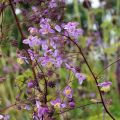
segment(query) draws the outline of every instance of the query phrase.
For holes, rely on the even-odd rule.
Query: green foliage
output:
[[[20,87],[22,87],[25,83],[28,78],[32,78],[33,77],[32,72],[30,69],[28,69],[25,71],[24,72],[22,75],[18,75],[16,78],[16,80],[15,80],[17,85]]]

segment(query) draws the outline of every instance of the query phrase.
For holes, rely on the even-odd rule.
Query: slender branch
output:
[[[14,16],[16,21],[17,26],[20,32],[22,39],[24,39],[24,34],[23,36],[22,30],[20,26],[19,21],[17,17],[15,12],[14,7],[11,0],[9,0],[10,5]]]
[[[45,76],[44,72],[41,67],[37,61],[38,60],[35,60],[38,66],[42,73],[44,77],[45,85],[45,101],[44,101],[46,105],[47,101],[47,96],[48,92],[47,87],[47,80]]]
[[[11,0],[9,0],[10,5],[14,16],[15,18],[16,24],[18,28],[22,38],[22,41],[24,39],[24,35],[21,28],[19,21],[15,12],[14,7]],[[34,78],[37,83],[38,88],[39,87],[38,91],[39,89],[39,92],[42,92],[39,85],[36,75],[34,68],[32,64],[32,61],[30,56],[27,50],[24,48],[28,56],[29,62],[31,66],[34,77]]]
[[[113,120],[115,120],[115,119],[107,109],[106,104],[105,106],[104,100],[102,94],[100,90],[100,87],[98,85],[97,79],[92,70],[83,52],[80,46],[73,40],[69,37],[65,36],[79,49],[79,50],[86,64],[94,79],[99,92],[101,99],[101,101],[106,112]]]
[[[79,106],[75,107],[76,108],[71,108],[61,112],[57,113],[56,115],[62,114],[69,111],[76,109],[85,107],[90,105],[97,104],[101,104],[103,102],[97,102],[95,103],[91,103]]]
[[[120,62],[120,58],[118,58],[118,59],[107,66],[97,74],[96,78],[98,78],[103,72],[114,64],[118,62],[119,60]]]

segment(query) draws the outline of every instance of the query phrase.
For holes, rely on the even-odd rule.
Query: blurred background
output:
[[[115,61],[117,61],[104,71],[99,76],[98,82],[111,81],[112,83],[111,89],[106,94],[105,92],[103,96],[107,105],[108,109],[111,113],[116,119],[116,120],[120,120],[120,61],[117,60],[120,58],[120,0],[66,0],[65,16],[64,19],[66,21],[75,21],[79,22],[80,26],[84,31],[84,35],[78,40],[83,49],[85,55],[91,67],[96,75],[101,71],[107,66]],[[16,99],[18,95],[19,91],[25,91],[25,86],[20,82],[31,76],[31,72],[26,65],[21,66],[21,65],[17,63],[17,59],[16,55],[17,51],[17,47],[18,45],[20,50],[22,48],[20,35],[16,25],[15,20],[9,5],[3,6],[3,4],[8,4],[8,0],[0,0],[0,110],[15,103]],[[86,73],[87,79],[83,86],[79,86],[77,82],[73,82],[73,88],[78,92],[75,92],[75,98],[78,106],[90,103],[90,101],[94,102],[100,99],[97,88],[96,89],[95,83],[88,69],[84,63],[84,59],[83,61],[81,56],[80,59],[80,65],[83,73]],[[77,109],[67,112],[67,116],[66,120],[112,120],[105,113],[101,104],[94,104],[89,106]],[[20,21],[20,24],[23,30],[25,35],[28,36],[28,27],[35,24],[29,23],[29,15],[25,15],[25,9],[30,10],[30,6],[25,3],[21,3],[15,6],[16,13]],[[12,107],[4,112],[10,114],[10,120],[28,120],[32,119],[26,110],[19,110],[19,105],[16,111]],[[64,69],[60,69],[61,77],[64,81],[66,78],[66,72]],[[25,99],[25,94],[26,93],[22,92],[21,98]],[[58,117],[57,119],[63,119],[62,116],[60,118]]]

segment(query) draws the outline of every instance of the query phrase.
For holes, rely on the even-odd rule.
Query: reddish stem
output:
[[[107,109],[106,105],[105,105],[103,97],[99,86],[98,85],[97,78],[94,74],[85,56],[83,52],[82,51],[81,47],[73,40],[69,37],[66,37],[73,43],[74,43],[79,50],[86,64],[94,79],[99,92],[100,98],[101,96],[101,101],[106,112],[113,120],[115,120],[115,119]]]
[[[15,18],[16,24],[18,28],[22,38],[23,41],[24,37],[21,27],[19,23],[19,21],[17,17],[15,12],[14,7],[11,0],[9,0],[10,5],[14,16]],[[37,85],[39,87],[38,91],[39,89],[39,92],[42,92],[39,85],[36,75],[34,67],[33,67],[31,58],[27,50],[24,48],[28,56],[28,59],[31,66],[34,77],[35,81],[36,81]]]

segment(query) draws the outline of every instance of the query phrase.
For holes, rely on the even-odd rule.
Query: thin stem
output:
[[[14,7],[11,0],[9,0],[10,5],[14,16],[15,18],[16,24],[21,35],[23,41],[24,37],[20,24],[14,9]],[[35,81],[36,81],[37,85],[39,87],[38,91],[39,89],[39,92],[42,92],[39,85],[36,75],[34,67],[33,67],[31,58],[27,50],[24,48],[28,56],[29,62],[31,66],[34,77]]]
[[[114,64],[118,62],[119,60],[120,62],[120,58],[118,58],[118,59],[107,66],[97,74],[96,78],[100,78],[99,77],[103,72]]]
[[[57,115],[62,114],[69,111],[76,109],[85,107],[90,105],[97,104],[101,104],[103,102],[98,102],[94,103],[91,103],[79,106],[74,108],[68,109],[59,113],[55,114]]]
[[[104,101],[102,94],[100,90],[100,87],[98,85],[97,79],[92,70],[83,52],[82,51],[81,47],[73,40],[69,37],[68,38],[75,46],[76,44],[76,46],[79,50],[86,64],[94,79],[99,92],[100,98],[101,96],[101,101],[106,112],[113,120],[115,120],[115,119],[107,109],[105,104]]]
[[[11,0],[9,0],[10,5],[14,16],[16,21],[17,26],[20,32],[22,39],[24,39],[24,34],[23,36],[22,30],[20,26],[19,21],[17,17],[15,12],[14,7]]]
[[[45,76],[44,72],[41,67],[37,61],[38,60],[35,60],[38,66],[42,73],[44,77],[45,85],[45,101],[44,101],[46,105],[47,101],[47,96],[48,92],[47,87],[47,80]]]

